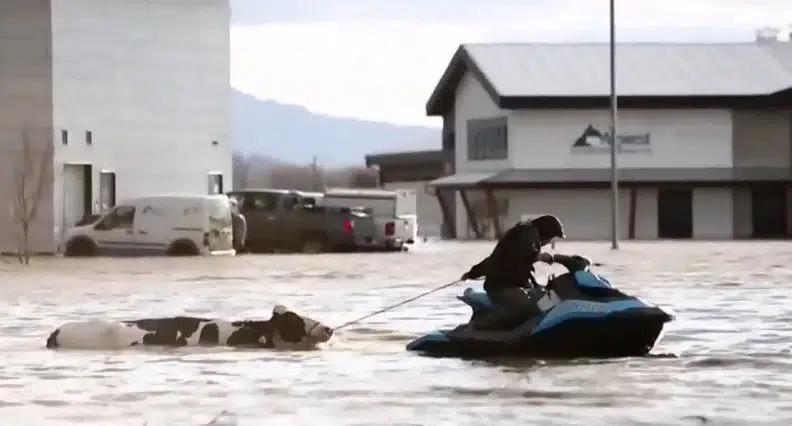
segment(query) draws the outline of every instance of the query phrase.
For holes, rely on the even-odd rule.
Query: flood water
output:
[[[599,269],[621,288],[651,302],[672,307],[677,316],[652,357],[604,362],[481,362],[424,358],[404,351],[405,344],[420,333],[466,321],[469,309],[454,298],[464,286],[452,287],[342,331],[320,351],[297,353],[222,349],[91,352],[50,351],[43,348],[47,334],[64,321],[91,318],[131,318],[185,314],[238,318],[269,317],[273,305],[282,303],[333,326],[453,280],[492,248],[492,243],[440,243],[426,243],[410,253],[339,255],[268,255],[210,259],[39,259],[28,269],[0,262],[0,357],[0,414],[7,425],[252,425],[410,425],[455,426],[497,424],[577,425],[688,424],[786,425],[792,422],[792,243],[624,243],[620,252],[610,252],[607,243],[562,243],[558,252],[586,254],[608,265]]]

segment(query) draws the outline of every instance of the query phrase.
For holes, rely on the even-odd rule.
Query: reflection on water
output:
[[[418,357],[403,350],[409,340],[429,329],[453,326],[467,319],[469,309],[453,297],[464,289],[455,286],[343,330],[321,351],[294,353],[227,349],[150,349],[114,352],[57,352],[42,349],[47,333],[66,320],[93,318],[130,318],[184,314],[238,318],[267,317],[278,301],[329,324],[339,324],[454,280],[491,248],[491,243],[430,243],[411,253],[359,255],[279,255],[208,259],[81,260],[43,259],[28,270],[0,262],[0,296],[5,304],[0,314],[0,404],[6,425],[205,425],[275,425],[314,424],[363,425],[473,425],[494,424],[588,425],[599,424],[788,424],[792,418],[792,311],[790,290],[792,243],[753,243],[625,244],[620,252],[610,252],[606,243],[563,243],[558,250],[587,254],[608,265],[599,269],[625,290],[650,301],[672,307],[677,316],[652,357],[603,361],[552,362],[517,360],[467,361]]]

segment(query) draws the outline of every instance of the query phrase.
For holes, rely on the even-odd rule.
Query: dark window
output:
[[[480,119],[468,120],[467,124],[468,140],[468,161],[485,160],[503,160],[508,158],[508,140],[507,117],[500,117],[491,119]]]
[[[213,194],[223,194],[223,178],[222,174],[216,173],[209,173],[208,178],[208,194],[212,195]]]
[[[787,192],[785,188],[755,188],[751,190],[752,198],[752,214],[753,238],[786,238],[788,233],[787,224]]]
[[[662,239],[666,238],[673,239],[685,239],[693,237],[693,197],[691,189],[659,189],[657,195],[658,237]]]
[[[279,198],[276,194],[266,193],[256,194],[246,196],[246,201],[250,207],[249,211],[250,210],[267,212],[276,210],[278,204]]]
[[[68,145],[68,131],[64,129],[62,129],[61,132],[61,140],[63,145]]]
[[[107,213],[101,221],[95,225],[95,229],[100,230],[123,229],[129,229],[133,228],[135,212],[135,207],[131,206],[116,206],[114,209]]]
[[[92,131],[89,130],[85,132],[85,141],[87,145],[92,145]]]

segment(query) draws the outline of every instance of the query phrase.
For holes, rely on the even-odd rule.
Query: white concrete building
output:
[[[620,233],[623,238],[767,238],[792,236],[792,173],[792,42],[766,42],[733,44],[622,44],[617,47],[619,110],[618,131],[620,179]],[[456,191],[456,205],[451,207],[456,235],[460,238],[482,237],[500,226],[503,230],[526,214],[552,212],[561,218],[571,239],[607,239],[610,233],[609,109],[608,46],[601,44],[470,44],[459,47],[426,106],[428,115],[444,117],[443,149],[454,153],[454,173],[430,183],[440,191]]]
[[[123,198],[152,193],[202,193],[229,190],[231,182],[229,47],[230,4],[228,0],[140,0],[5,0],[0,3],[0,138],[4,149],[2,190],[5,201],[14,199],[14,173],[20,171],[19,148],[24,133],[38,154],[51,152],[49,183],[41,202],[38,218],[32,226],[32,249],[37,252],[53,252],[63,231],[86,214],[101,212]],[[16,251],[16,222],[11,207],[1,206],[0,213],[0,252]]]

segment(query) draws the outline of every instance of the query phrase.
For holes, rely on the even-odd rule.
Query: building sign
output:
[[[609,133],[601,131],[589,124],[582,134],[573,144],[571,149],[573,153],[606,153],[610,152],[610,143],[612,139]],[[647,153],[651,152],[650,133],[642,133],[638,134],[628,134],[618,135],[616,138],[618,144],[617,147],[619,153]]]

